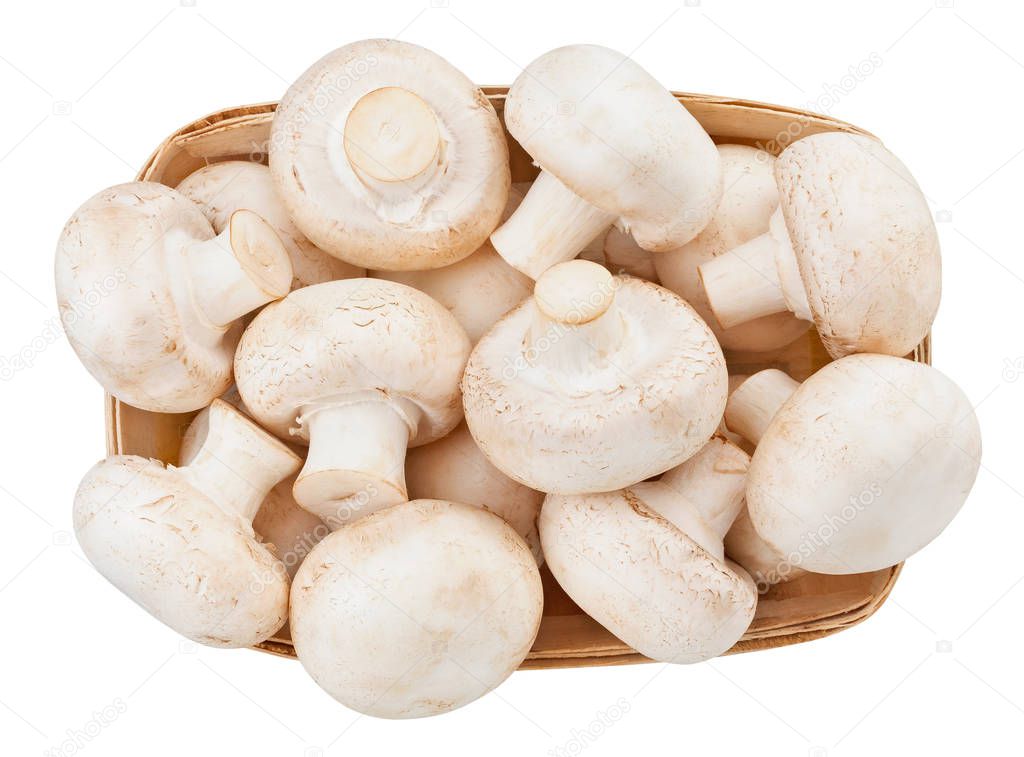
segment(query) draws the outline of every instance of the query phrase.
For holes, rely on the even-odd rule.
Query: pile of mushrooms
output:
[[[268,164],[212,161],[173,187],[138,181],[102,190],[74,213],[60,236],[54,274],[68,339],[90,373],[119,401],[159,414],[199,411],[184,433],[176,465],[130,455],[107,457],[86,474],[74,499],[74,526],[82,551],[105,578],[164,624],[202,645],[244,648],[284,634],[313,680],[338,701],[362,713],[400,719],[448,712],[494,689],[528,658],[543,616],[542,568],[595,621],[650,660],[691,664],[728,652],[755,621],[759,598],[786,580],[880,570],[904,561],[940,534],[965,502],[979,469],[980,431],[971,403],[949,378],[908,356],[928,334],[941,294],[939,244],[926,201],[908,170],[874,138],[842,132],[810,134],[775,155],[745,145],[717,144],[671,93],[626,55],[588,44],[559,48],[533,60],[508,91],[503,123],[541,170],[534,183],[512,186],[503,124],[484,92],[440,56],[406,42],[367,39],[321,58],[284,94],[272,123]],[[768,354],[816,334],[833,360],[801,383],[776,368],[730,376],[730,354]],[[85,309],[76,305],[101,281],[106,295]]]

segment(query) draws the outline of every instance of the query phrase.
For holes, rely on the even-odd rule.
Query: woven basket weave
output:
[[[873,573],[844,576],[807,575],[773,588],[760,599],[754,623],[729,653],[753,651],[809,641],[847,628],[871,616],[887,598],[901,569],[900,565]],[[187,175],[205,164],[230,159],[265,160],[275,102],[222,110],[187,125],[166,139],[156,150],[136,178],[175,186]],[[756,145],[776,154],[793,140],[821,131],[867,132],[825,116],[763,103],[709,96],[677,93],[678,100],[690,111],[717,142]],[[646,660],[588,617],[564,594],[545,569],[543,573],[545,593],[544,617],[537,640],[523,668],[545,668],[619,664]],[[106,396],[107,454],[134,454],[176,463],[181,438],[193,414],[170,415],[145,412]],[[778,367],[801,381],[830,360],[813,332],[774,355],[748,355],[725,353],[732,373],[748,374],[767,367]],[[531,181],[538,171],[523,150],[508,136],[513,181]],[[273,638],[258,647],[274,654],[294,657],[294,650],[288,638]],[[483,87],[500,116],[507,87]],[[930,337],[909,356],[916,361],[930,363]]]

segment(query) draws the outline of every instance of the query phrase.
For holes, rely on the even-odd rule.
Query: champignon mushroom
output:
[[[418,270],[449,265],[477,250],[498,223],[508,195],[510,180],[507,145],[500,122],[487,97],[464,75],[432,51],[398,40],[366,40],[343,46],[320,59],[290,87],[276,110],[270,138],[270,168],[284,203],[297,227],[322,250],[361,267],[379,270]]]
[[[538,632],[543,606],[543,591],[537,567],[526,544],[504,521],[480,508],[436,500],[417,500],[373,513],[331,534],[315,548],[299,570],[291,594],[291,629],[296,652],[305,669],[326,692],[349,708],[377,717],[409,718],[440,714],[461,707],[493,689],[512,673],[526,657]]]
[[[506,127],[542,169],[522,205],[490,238],[496,250],[513,266],[535,279],[547,268],[575,257],[588,242],[616,222],[644,249],[659,252],[679,247],[694,237],[711,218],[722,194],[721,169],[713,141],[687,110],[643,68],[619,52],[594,45],[572,45],[548,52],[529,64],[510,87],[504,110]]]
[[[444,267],[421,271],[371,271],[370,276],[405,284],[424,292],[448,308],[463,327],[474,344],[499,318],[529,296],[534,281],[506,263],[489,242],[485,241],[474,253],[460,261]],[[513,184],[503,218],[507,218],[519,204],[526,192],[522,185]]]
[[[575,259],[549,269],[536,284],[534,296],[504,317],[476,344],[463,377],[463,398],[468,428],[488,459],[509,477],[540,491],[570,494],[607,491],[635,483],[683,462],[710,438],[722,416],[727,390],[727,373],[722,353],[710,330],[684,301],[656,284],[628,277],[616,278],[598,264]]]
[[[242,327],[235,322],[247,313],[287,293],[293,275],[287,253],[271,227],[256,214],[245,210],[234,213],[223,232],[216,236],[210,224],[192,202],[173,189],[151,182],[135,182],[104,189],[81,206],[66,224],[57,247],[55,273],[58,306],[69,341],[85,367],[110,395],[135,407],[155,412],[185,412],[205,407],[231,385],[232,356]]]
[[[302,561],[316,544],[329,533],[327,526],[316,516],[302,508],[295,502],[292,491],[296,478],[294,471],[274,486],[259,506],[253,519],[252,526],[256,533],[269,547],[287,570],[289,577],[293,578]],[[179,450],[179,465],[187,465],[199,455],[212,408],[206,408],[197,415],[185,432]],[[220,399],[236,408],[240,413],[245,414],[237,389],[233,387]]]
[[[208,165],[192,173],[177,186],[177,190],[197,204],[218,234],[225,229],[232,214],[238,210],[246,209],[255,212],[270,224],[280,238],[288,253],[293,271],[292,289],[333,280],[365,276],[365,270],[345,262],[322,251],[297,230],[277,195],[269,169],[264,165],[248,161],[227,161]]]
[[[743,570],[725,559],[722,539],[742,505],[747,456],[736,447],[721,440],[714,440],[688,462],[693,463],[671,473],[668,481],[640,483],[619,491],[582,495],[547,495],[539,521],[541,540],[547,563],[558,583],[583,610],[629,646],[653,660],[676,663],[696,663],[724,653],[739,639],[753,620],[757,598],[753,582]]]
[[[74,528],[83,552],[105,578],[164,624],[197,643],[220,647],[247,647],[269,638],[287,620],[289,582],[286,569],[253,533],[252,518],[274,484],[298,469],[300,458],[223,401],[215,400],[196,435],[201,440],[194,458],[182,468],[132,455],[110,457],[91,468],[80,484],[74,502]]]
[[[728,426],[756,444],[748,476],[747,503],[753,527],[775,553],[784,556],[791,564],[816,573],[849,574],[883,569],[907,558],[932,541],[956,515],[970,491],[978,471],[981,446],[979,425],[970,402],[953,382],[932,367],[892,356],[861,354],[833,361],[799,385],[779,370],[760,371],[740,386],[730,399],[725,415]]]
[[[775,174],[781,197],[780,207],[770,221],[770,231],[698,267],[710,305],[719,323],[728,329],[751,320],[787,311],[814,323],[828,353],[834,357],[860,352],[905,356],[925,337],[935,316],[940,296],[940,263],[938,238],[927,202],[906,167],[877,141],[865,136],[833,132],[807,136],[786,149],[776,162]]]
[[[653,265],[662,284],[687,300],[714,332],[724,350],[751,352],[768,352],[785,346],[804,334],[811,326],[810,322],[799,319],[788,311],[768,315],[728,328],[722,328],[713,313],[698,272],[700,265],[768,232],[769,220],[779,204],[779,194],[774,175],[775,158],[764,150],[742,145],[726,144],[718,146],[722,167],[724,191],[721,201],[711,221],[694,239],[677,249],[653,256]]]
[[[527,542],[539,565],[543,563],[536,523],[544,495],[509,478],[491,464],[472,438],[467,426],[463,423],[438,441],[410,450],[406,460],[406,480],[410,499],[440,499],[482,507],[504,519]]]
[[[789,558],[778,553],[759,536],[750,518],[748,509],[744,506],[723,540],[727,557],[743,567],[753,579],[760,595],[764,594],[774,586],[794,579],[808,572],[791,562]]]
[[[458,383],[470,349],[468,337],[449,311],[428,296],[402,284],[374,279],[352,279],[303,287],[262,312],[250,324],[239,343],[235,364],[236,383],[246,407],[259,422],[280,436],[310,445],[308,455],[293,489],[296,502],[325,521],[331,528],[385,506],[408,500],[404,474],[406,448],[428,443],[449,433],[462,418]]]

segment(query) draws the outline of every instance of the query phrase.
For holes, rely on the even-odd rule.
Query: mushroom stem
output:
[[[248,210],[239,210],[232,215],[224,231],[211,239],[189,245],[185,252],[189,283],[194,303],[206,319],[218,328],[224,328],[250,311],[286,295],[289,291],[292,278],[292,267],[286,250],[274,230],[258,215]]]
[[[729,398],[725,413],[725,423],[730,430],[739,434],[754,444],[758,444],[776,413],[795,391],[800,384],[779,369],[766,369],[755,374],[742,383]]]
[[[421,187],[437,173],[442,155],[442,139],[434,111],[419,95],[400,87],[381,87],[362,96],[353,107],[346,120],[343,139],[346,156],[361,182],[383,194],[401,196]]]
[[[419,411],[410,403],[396,402],[375,392],[373,396],[358,396],[304,407],[298,421],[302,435],[309,439],[308,457],[292,489],[296,502],[305,509],[320,517],[332,530],[375,511],[408,500],[404,466],[409,440],[414,437],[419,420]]]
[[[532,278],[537,279],[550,267],[572,259],[603,231],[607,230],[617,217],[592,205],[574,193],[551,174],[542,170],[523,201],[510,218],[491,234],[491,244],[508,263]]]
[[[717,538],[722,540],[744,508],[746,479],[750,458],[743,450],[724,439],[715,436],[699,452],[680,465],[664,473],[659,481],[691,501]]]
[[[239,514],[246,522],[251,523],[263,501],[277,483],[297,470],[301,461],[291,450],[247,419],[223,400],[215,400],[207,412],[199,416],[189,431],[202,440],[197,450],[180,470],[183,478],[225,511]]]
[[[725,558],[723,539],[703,516],[701,509],[694,501],[662,482],[642,482],[625,489],[627,500],[637,499],[644,506],[668,521],[706,551],[721,560]]]
[[[534,365],[541,365],[571,376],[585,376],[608,365],[608,357],[622,345],[625,335],[625,323],[614,301],[617,281],[604,267],[588,261],[576,260],[557,265],[547,270],[538,281],[534,290],[535,315],[524,344],[525,358]]]
[[[730,328],[765,316],[790,311],[803,320],[811,320],[811,314],[795,256],[781,213],[777,210],[771,219],[769,231],[699,266],[698,272],[714,316],[723,328]]]

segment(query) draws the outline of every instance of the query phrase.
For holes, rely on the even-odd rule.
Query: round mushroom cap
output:
[[[825,366],[802,384],[775,415],[756,448],[748,474],[747,497],[750,519],[759,535],[782,557],[810,572],[848,574],[878,570],[898,563],[928,544],[947,526],[964,502],[978,473],[981,448],[980,430],[971,403],[955,384],[930,366],[891,356],[863,354],[843,358]]]
[[[365,271],[328,254],[318,248],[294,226],[278,196],[268,166],[249,161],[226,161],[208,165],[192,173],[177,186],[177,190],[197,204],[217,233],[223,231],[235,210],[246,209],[255,212],[272,226],[284,245],[292,265],[293,277],[291,288],[295,289],[327,281],[364,276]]]
[[[389,718],[410,718],[439,714],[463,706],[493,689],[512,673],[526,657],[538,632],[543,606],[542,586],[534,559],[524,541],[498,517],[476,507],[435,500],[417,500],[375,512],[331,534],[315,548],[299,570],[292,588],[291,634],[300,661],[317,683],[342,704],[365,714]]]
[[[177,191],[153,182],[132,182],[105,189],[86,201],[66,223],[58,244],[55,265],[56,292],[62,322],[71,344],[84,366],[109,393],[132,406],[155,412],[187,412],[207,405],[231,385],[233,348],[241,331],[240,324],[218,330],[197,315],[184,274],[183,247],[215,237],[214,230],[196,206]]]
[[[622,225],[642,248],[658,252],[680,247],[698,234],[713,216],[722,194],[722,177],[718,153],[710,137],[688,111],[642,67],[617,51],[594,45],[571,45],[547,52],[528,65],[509,90],[503,114],[509,131],[540,167],[593,206],[619,217]]]
[[[717,147],[722,165],[724,191],[721,201],[713,217],[707,225],[692,241],[681,247],[652,257],[659,281],[691,304],[714,332],[723,349],[750,352],[765,352],[780,348],[794,341],[810,328],[811,323],[799,319],[788,311],[767,316],[726,329],[720,326],[714,315],[698,272],[700,265],[769,231],[769,220],[780,202],[774,175],[775,157],[762,150],[744,145],[724,144]]]
[[[320,59],[290,87],[276,110],[270,141],[270,167],[282,198],[297,227],[320,248],[355,265],[371,269],[412,270],[444,266],[464,258],[479,247],[498,223],[509,192],[510,177],[507,146],[499,118],[487,98],[467,77],[434,52],[398,40],[366,40],[343,46]],[[423,164],[425,179],[410,185],[409,177],[391,175],[391,163]],[[357,164],[362,162],[384,170],[386,181],[364,181]],[[413,134],[426,132],[437,154],[419,155]],[[349,125],[349,117],[361,101],[367,122]],[[378,155],[369,142],[385,151]],[[412,143],[403,151],[407,135]]]
[[[410,499],[439,499],[479,506],[501,517],[527,542],[539,565],[543,563],[536,521],[545,494],[512,480],[491,464],[473,439],[467,426],[463,423],[450,433],[437,441],[409,451],[406,460],[405,474]]]
[[[411,402],[423,413],[410,446],[428,443],[450,432],[462,419],[459,380],[471,347],[465,332],[448,310],[422,292],[398,283],[372,279],[351,279],[308,286],[263,309],[247,328],[236,351],[235,376],[245,406],[261,424],[287,439],[303,406],[365,391],[374,391]]]
[[[548,566],[562,588],[590,616],[633,649],[654,660],[676,663],[695,663],[722,654],[736,643],[752,622],[758,597],[752,580],[741,568],[712,554],[645,503],[646,495],[659,496],[657,488],[668,489],[657,482],[616,491],[582,496],[547,495],[539,520],[542,545]]]
[[[926,336],[937,311],[941,290],[941,268],[938,236],[926,200],[906,167],[878,141],[865,136],[831,132],[804,137],[786,149],[776,162],[775,173],[781,197],[781,207],[813,319],[826,350],[835,358],[857,352],[906,356]]]
[[[176,470],[157,461],[134,456],[114,456],[99,463],[86,474],[76,493],[73,518],[76,537],[89,560],[106,579],[155,617],[185,637],[206,645],[230,648],[249,647],[270,637],[287,620],[289,581],[284,567],[257,538],[250,525],[239,514],[227,512],[183,479]]]
[[[593,353],[594,366],[584,372],[566,372],[537,358],[556,350],[594,351],[583,336],[557,322],[531,346],[523,340],[540,317],[537,295],[506,315],[476,344],[462,380],[466,420],[472,435],[492,463],[512,479],[543,492],[578,493],[608,491],[635,483],[682,463],[708,441],[720,421],[726,403],[728,378],[723,355],[709,328],[683,299],[661,287],[637,278],[616,277],[613,308],[600,317],[622,317],[622,343],[609,352]],[[573,260],[561,266],[597,265]],[[594,315],[581,309],[577,315],[585,319]],[[556,308],[566,302],[549,302]]]

